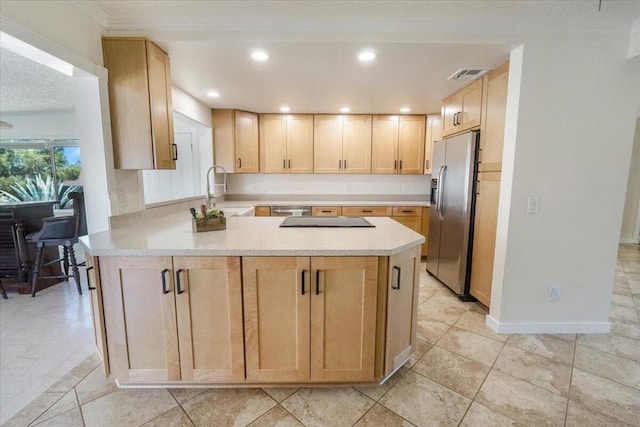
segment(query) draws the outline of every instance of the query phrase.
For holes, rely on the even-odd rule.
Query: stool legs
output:
[[[68,245],[68,250],[73,274],[77,287],[77,288],[79,295],[82,295],[82,291],[80,279],[79,270],[77,265],[77,261],[75,256],[75,252],[72,245]]]
[[[63,246],[63,265],[64,275],[68,277],[69,268],[69,252],[67,246]],[[64,279],[68,282],[68,278]]]
[[[2,299],[8,299],[6,292],[2,284],[1,279],[0,281],[0,292],[2,296]]]
[[[37,288],[37,282],[40,271],[41,265],[42,267],[44,249],[44,245],[38,245],[35,259],[32,279],[31,294],[32,297],[35,297],[36,292]]]

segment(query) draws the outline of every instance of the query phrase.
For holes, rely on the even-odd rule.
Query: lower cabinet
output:
[[[374,381],[374,376],[378,257],[243,257],[243,268],[247,378],[248,382],[293,382],[308,381],[319,382]]]
[[[100,282],[100,278],[98,258],[92,256],[85,252],[86,267],[86,284],[89,292],[92,315],[92,322],[96,349],[102,361],[105,377],[108,377],[110,373],[109,369],[108,350],[106,338],[102,292],[102,287]]]

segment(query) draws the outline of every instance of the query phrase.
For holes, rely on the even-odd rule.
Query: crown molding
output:
[[[92,19],[105,28],[109,25],[109,19],[108,15],[92,2],[87,0],[67,0],[67,3],[75,8],[88,17]]]

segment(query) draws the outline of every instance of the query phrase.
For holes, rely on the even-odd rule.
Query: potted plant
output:
[[[206,205],[201,205],[199,214],[193,206],[190,210],[192,217],[192,228],[194,232],[201,232],[218,230],[222,230],[226,229],[226,219],[222,210],[215,210],[208,211]]]

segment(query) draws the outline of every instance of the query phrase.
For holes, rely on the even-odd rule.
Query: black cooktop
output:
[[[364,218],[360,217],[346,217],[342,216],[336,217],[311,217],[289,216],[281,223],[280,227],[376,227]]]

